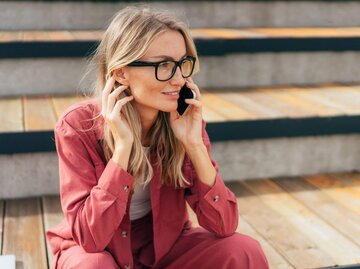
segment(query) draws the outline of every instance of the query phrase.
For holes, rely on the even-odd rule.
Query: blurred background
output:
[[[203,93],[204,116],[211,141],[213,158],[218,161],[222,177],[237,194],[245,207],[239,208],[245,219],[243,227],[262,240],[271,259],[272,268],[317,268],[336,265],[357,268],[355,264],[360,263],[360,177],[356,174],[360,166],[360,1],[333,0],[303,1],[255,1],[148,1],[144,2],[119,0],[107,1],[90,0],[66,1],[49,0],[17,1],[0,1],[0,200],[0,221],[14,226],[18,219],[10,216],[39,215],[44,214],[36,225],[45,226],[55,223],[61,212],[57,198],[59,192],[57,159],[53,137],[53,128],[61,113],[72,104],[84,99],[84,94],[89,93],[94,76],[87,63],[112,17],[119,10],[129,5],[145,5],[155,9],[173,11],[189,25],[200,56],[201,70],[194,78]],[[49,256],[43,262],[42,253],[26,256],[31,250],[18,251],[17,268],[44,268],[53,259]],[[16,253],[17,245],[8,245],[6,239],[14,240],[23,246],[22,237],[17,232],[22,229],[33,236],[33,231],[17,227],[8,237],[2,229],[4,240],[0,242],[2,255]],[[260,204],[255,195],[268,195]],[[330,211],[328,207],[317,211],[323,204],[335,206]],[[296,219],[289,227],[280,223]],[[286,190],[297,194],[276,195]],[[302,227],[307,227],[309,233],[301,235]],[[301,217],[292,215],[295,211],[304,213]],[[302,187],[292,185],[296,178]],[[46,264],[29,267],[33,262]],[[251,205],[256,205],[257,211],[250,211]],[[294,209],[283,208],[285,203]],[[334,220],[339,226],[328,224]],[[14,199],[14,205],[5,201]],[[283,237],[294,236],[293,244],[290,238]],[[269,221],[268,226],[260,226]]]

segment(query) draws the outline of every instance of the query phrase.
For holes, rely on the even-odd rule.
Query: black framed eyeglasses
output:
[[[179,61],[170,60],[166,60],[158,62],[137,61],[131,62],[133,63],[128,64],[128,66],[132,66],[141,67],[151,66],[155,67],[155,76],[157,80],[161,81],[165,81],[169,80],[173,77],[176,72],[177,67],[179,67],[183,78],[187,78],[191,76],[193,72],[195,64],[196,58],[192,56],[187,56],[185,57]]]

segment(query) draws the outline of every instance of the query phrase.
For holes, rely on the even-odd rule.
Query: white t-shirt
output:
[[[147,185],[144,189],[144,185],[137,183],[140,182],[144,182],[145,178],[145,174],[142,174],[140,180],[137,179],[134,188],[134,192],[131,199],[130,210],[130,220],[134,220],[139,219],[143,217],[148,214],[151,210],[151,206],[150,195],[149,185]],[[147,154],[149,150],[149,147],[143,147]]]

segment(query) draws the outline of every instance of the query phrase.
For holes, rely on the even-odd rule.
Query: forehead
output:
[[[146,58],[155,56],[164,55],[169,56],[176,60],[180,60],[186,53],[186,44],[184,38],[180,32],[172,30],[167,30],[156,37],[150,45],[148,50],[144,56]]]

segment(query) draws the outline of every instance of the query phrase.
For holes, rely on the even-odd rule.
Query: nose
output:
[[[170,79],[170,84],[174,86],[180,86],[184,85],[185,81],[185,79],[183,78],[179,65],[176,69],[174,76]]]

